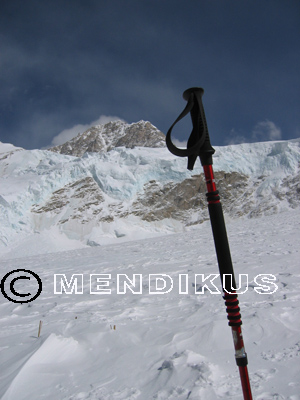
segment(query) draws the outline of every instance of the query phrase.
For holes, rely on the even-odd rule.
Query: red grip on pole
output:
[[[212,194],[213,192],[217,192],[214,175],[212,165],[204,165],[203,167],[206,183],[208,194]],[[214,201],[220,201],[218,200],[220,199],[216,200]],[[211,201],[213,201],[212,199]]]

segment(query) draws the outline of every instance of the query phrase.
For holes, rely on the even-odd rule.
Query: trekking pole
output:
[[[220,197],[216,187],[212,165],[213,164],[212,157],[215,151],[211,145],[202,101],[202,97],[204,92],[203,88],[192,88],[187,90],[183,93],[183,97],[187,102],[186,107],[173,124],[168,131],[166,137],[166,144],[170,152],[179,157],[188,157],[188,163],[187,168],[192,171],[198,155],[203,167],[206,182],[208,207],[215,246],[224,296],[223,297],[225,301],[228,323],[231,328],[234,343],[236,363],[239,369],[240,376],[244,400],[252,400],[251,390],[247,366],[248,362],[245,350],[241,327],[242,324],[238,298],[236,291],[236,285],[228,240]],[[171,139],[171,131],[176,123],[189,113],[191,114],[193,128],[190,136],[188,140],[186,149],[180,149],[175,146]],[[228,274],[232,279],[225,279]]]

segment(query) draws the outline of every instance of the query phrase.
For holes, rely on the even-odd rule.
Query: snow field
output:
[[[15,304],[0,296],[1,373],[0,394],[1,400],[22,399],[96,400],[171,399],[206,399],[242,399],[238,369],[235,363],[231,331],[227,324],[224,302],[221,295],[194,294],[193,275],[199,273],[219,273],[209,223],[205,223],[188,232],[156,238],[91,248],[78,249],[29,257],[5,259],[0,263],[1,275],[18,268],[30,269],[42,277],[43,291],[34,302],[26,304]],[[299,246],[299,233],[300,209],[257,219],[243,219],[226,221],[235,274],[249,273],[249,291],[239,296],[243,323],[242,328],[249,361],[248,366],[254,399],[260,400],[300,400],[300,377]],[[54,274],[65,274],[70,278],[72,274],[84,274],[83,295],[53,294]],[[143,273],[143,294],[118,294],[116,288],[116,275],[124,272],[130,277],[134,274]],[[148,275],[162,273],[170,275],[174,281],[174,290],[164,295],[150,295]],[[91,295],[89,289],[89,274],[101,274],[112,275],[110,295]],[[254,291],[253,278],[259,274],[275,274],[278,289],[274,294],[260,295]],[[177,284],[179,274],[189,274],[189,295],[179,294]],[[37,338],[39,320],[43,321],[41,337]]]

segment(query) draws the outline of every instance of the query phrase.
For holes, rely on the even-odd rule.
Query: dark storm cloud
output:
[[[29,148],[46,146],[61,132],[80,124],[86,125],[106,115],[118,116],[129,122],[148,120],[165,132],[184,106],[181,94],[189,86],[201,86],[205,88],[204,103],[210,130],[216,144],[222,144],[242,138],[251,142],[256,125],[271,122],[287,138],[299,135],[299,17],[299,2],[295,0],[235,1],[135,0],[122,1],[56,0],[49,2],[30,0],[3,0],[0,6],[0,86],[0,140]],[[178,130],[177,137],[183,141],[184,137]]]

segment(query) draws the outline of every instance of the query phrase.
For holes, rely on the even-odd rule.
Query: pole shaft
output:
[[[219,195],[216,187],[212,165],[204,165],[203,168],[208,192],[207,194],[208,206],[215,245],[218,262],[220,271],[222,286],[228,292],[232,292],[232,287],[230,286],[236,287],[233,268],[230,251],[224,217]],[[226,282],[224,274],[232,276],[232,286],[227,278]]]
[[[244,400],[252,400],[251,390],[247,367],[247,355],[245,351],[241,327],[242,324],[238,299],[234,289],[236,287],[230,251],[222,207],[216,186],[212,165],[203,165],[204,173],[208,192],[207,194],[208,206],[215,245],[224,297],[229,323],[231,327],[235,351],[236,362],[239,369],[240,376]],[[231,281],[226,280],[224,276],[228,274],[231,275]]]
[[[250,384],[250,380],[249,379],[247,366],[243,367],[239,367],[240,378],[241,380],[242,388],[244,399],[248,400],[252,400],[252,396]]]

